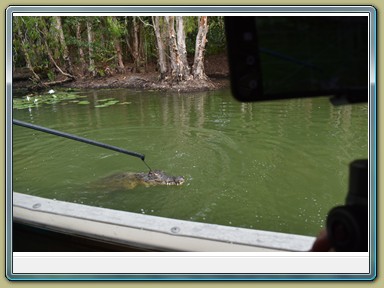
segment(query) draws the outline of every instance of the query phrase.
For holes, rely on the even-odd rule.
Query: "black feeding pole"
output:
[[[14,119],[13,120],[13,124],[24,127],[32,129],[50,134],[66,138],[77,141],[96,146],[115,151],[121,153],[136,157],[141,159],[147,167],[148,167],[150,171],[151,169],[146,163],[144,160],[145,159],[145,155],[135,152],[126,150],[121,148],[96,141],[82,137],[48,128],[29,123]]]

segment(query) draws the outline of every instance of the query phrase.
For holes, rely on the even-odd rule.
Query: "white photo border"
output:
[[[9,6],[6,12],[6,123],[6,273],[8,280],[134,280],[156,281],[185,280],[193,281],[222,280],[232,281],[251,280],[372,280],[376,278],[377,272],[377,140],[377,97],[376,93],[377,55],[377,28],[376,9],[372,6],[226,6],[178,6],[170,5],[168,6]],[[230,271],[209,273],[189,273],[185,272],[177,273],[170,272],[158,273],[151,271],[147,273],[138,272],[134,273],[67,273],[65,267],[62,273],[53,272],[43,273],[27,272],[15,273],[15,263],[24,257],[36,261],[43,259],[52,259],[42,265],[48,265],[53,258],[56,262],[65,257],[72,259],[87,258],[91,261],[103,261],[109,259],[105,265],[113,265],[113,259],[121,258],[127,261],[134,256],[130,253],[125,253],[112,255],[100,253],[72,253],[63,255],[59,253],[45,254],[15,254],[12,250],[12,128],[12,19],[13,15],[52,15],[79,16],[106,15],[178,15],[226,15],[230,16],[251,14],[255,13],[300,15],[304,13],[309,14],[333,15],[339,13],[349,13],[353,15],[360,13],[369,14],[370,38],[369,42],[370,52],[369,74],[370,84],[369,109],[369,128],[370,212],[370,244],[368,262],[365,254],[342,254],[338,253],[320,254],[299,253],[292,252],[288,255],[273,254],[277,262],[285,257],[294,259],[305,258],[313,260],[323,259],[329,257],[337,258],[344,257],[347,262],[354,257],[363,257],[365,265],[369,265],[368,273],[276,273],[272,271],[267,273],[231,273]],[[152,259],[177,259],[168,263],[172,265],[177,265],[178,259],[185,258],[218,259],[218,264],[225,259],[230,262],[232,256],[237,259],[253,259],[257,261],[270,255],[230,254],[226,255],[210,253],[198,253],[190,254],[181,252],[177,254],[164,252],[145,256],[141,254],[133,254],[137,257],[144,257],[148,261]]]

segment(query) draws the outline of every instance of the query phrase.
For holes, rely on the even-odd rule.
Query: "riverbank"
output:
[[[193,92],[213,90],[219,89],[229,85],[229,81],[227,77],[220,78],[208,76],[207,80],[192,80],[175,83],[171,83],[166,81],[159,81],[157,75],[145,73],[132,73],[128,74],[120,74],[113,76],[108,76],[97,79],[83,79],[65,83],[61,87],[90,89],[105,88],[125,88],[145,90],[154,90],[178,92]]]
[[[181,93],[190,92],[206,91],[220,89],[229,86],[229,71],[226,56],[225,54],[207,56],[205,62],[205,69],[208,79],[206,80],[195,79],[174,83],[167,81],[159,81],[159,74],[156,70],[156,65],[149,65],[144,73],[135,73],[127,69],[123,72],[115,73],[108,71],[105,75],[97,77],[78,77],[72,81],[67,81],[62,77],[57,77],[56,82],[43,88],[53,87],[77,88],[86,89],[117,88],[125,88],[145,90],[153,90],[177,92]],[[31,91],[39,90],[35,83],[31,82],[27,77],[21,77],[14,72],[13,83],[13,89],[17,90],[24,89]],[[130,67],[128,62],[127,67]]]

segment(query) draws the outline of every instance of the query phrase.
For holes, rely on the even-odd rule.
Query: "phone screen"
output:
[[[369,20],[367,16],[234,16],[225,18],[232,90],[235,97],[243,102],[291,98],[337,95],[345,95],[356,102],[368,101],[369,75],[369,32],[368,28]]]

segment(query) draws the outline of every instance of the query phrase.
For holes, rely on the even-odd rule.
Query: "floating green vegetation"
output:
[[[107,107],[113,105],[114,105],[120,101],[116,100],[112,100],[107,102],[106,102],[103,104],[95,105],[94,107],[98,108]]]
[[[69,103],[75,103],[81,105],[88,105],[92,103],[87,100],[81,100],[81,98],[86,98],[87,96],[78,95],[76,91],[57,92],[57,91],[50,90],[47,94],[36,95],[30,94],[20,98],[13,98],[13,109],[22,109],[33,108],[38,107],[44,104],[52,105],[61,102],[60,105],[65,105]],[[131,104],[131,102],[127,102],[119,103],[119,101],[114,98],[107,98],[103,99],[96,100],[94,107],[98,108],[107,107],[114,105],[118,103],[124,105]]]
[[[44,104],[50,105],[65,101],[79,101],[75,99],[84,98],[88,96],[84,96],[78,95],[74,92],[56,92],[51,89],[49,94],[44,94],[36,95],[30,94],[20,98],[13,98],[13,109],[21,109],[34,108]],[[86,101],[80,101],[77,103],[84,102]]]
[[[81,105],[85,105],[90,104],[90,102],[86,100],[82,100],[84,101],[78,101],[77,104]]]
[[[93,107],[100,108],[111,106],[116,104],[120,101],[113,98],[105,98],[107,99],[103,99],[97,100],[98,104]]]
[[[106,98],[97,100],[95,101],[99,102],[104,102],[108,101],[115,100],[115,98]]]

